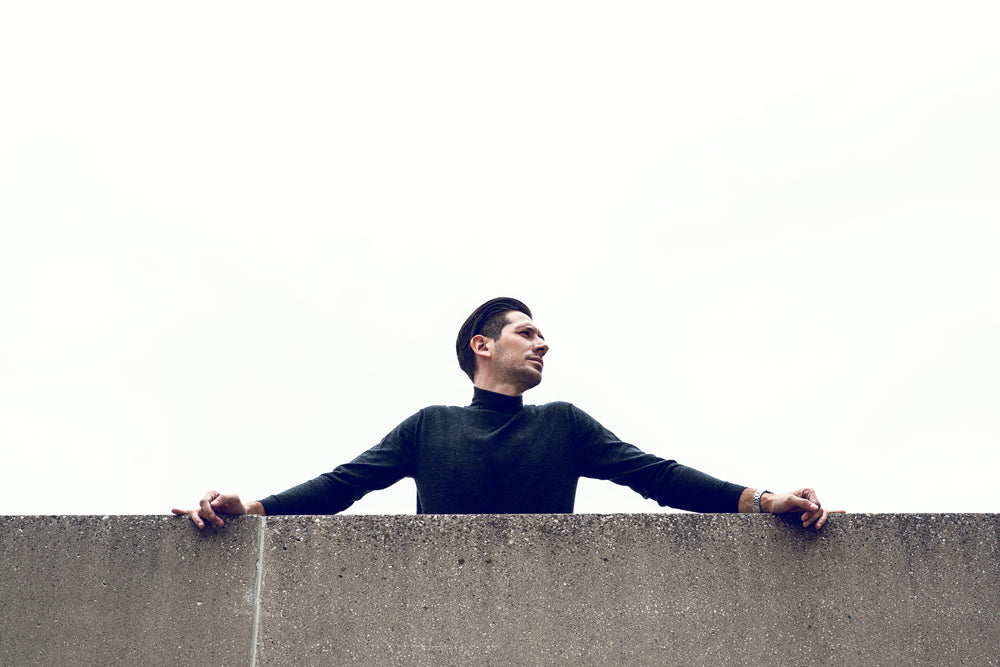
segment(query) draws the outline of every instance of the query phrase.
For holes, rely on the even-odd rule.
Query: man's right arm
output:
[[[257,515],[310,514],[334,514],[341,512],[370,491],[386,488],[406,476],[413,476],[414,468],[412,452],[418,437],[422,415],[418,412],[400,424],[376,445],[348,463],[283,492],[245,505],[236,494],[221,494],[215,491],[207,492],[196,509],[172,509],[173,514],[189,517],[200,529],[208,522],[220,527],[225,524],[218,514],[253,514]]]

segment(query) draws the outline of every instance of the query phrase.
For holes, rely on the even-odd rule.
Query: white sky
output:
[[[782,490],[813,484],[827,505],[855,512],[1000,512],[996,491],[1000,385],[1000,187],[1000,44],[995,3],[650,3],[4,3],[0,13],[0,514],[162,513],[215,487],[258,499],[326,471],[367,449],[404,418],[427,404],[467,404],[472,388],[454,360],[453,338],[465,315],[487,298],[508,294],[528,302],[551,347],[543,383],[526,401],[571,400],[631,443],[736,482]],[[609,482],[582,482],[577,512],[661,511],[655,504]],[[412,481],[358,502],[351,512],[408,514],[415,507]]]

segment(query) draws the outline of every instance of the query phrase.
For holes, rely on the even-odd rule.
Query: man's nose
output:
[[[543,340],[539,340],[536,344],[534,349],[536,353],[540,356],[544,356],[548,351],[549,347]]]

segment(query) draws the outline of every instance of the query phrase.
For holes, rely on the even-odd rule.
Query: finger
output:
[[[173,514],[180,516],[187,516],[195,523],[198,528],[204,528],[204,523],[199,515],[197,510],[184,510],[175,508],[171,510]]]
[[[815,529],[819,530],[824,527],[828,520],[830,515],[835,514],[843,514],[847,513],[843,510],[833,511],[824,510],[822,515],[818,521],[816,522]]]
[[[795,506],[799,508],[806,513],[811,513],[820,509],[819,503],[797,494],[792,494],[788,500]]]
[[[212,509],[211,502],[214,498],[211,494],[215,492],[211,492],[200,500],[200,512],[197,512],[201,517],[217,526],[221,527],[224,526],[223,520],[215,514],[214,510]]]
[[[807,501],[820,507],[821,503],[814,489],[810,488],[803,488],[796,491],[793,491],[791,495],[804,499]]]
[[[229,508],[231,499],[227,496],[219,494],[216,498],[212,500],[210,504],[214,511],[217,509],[224,513],[230,513],[227,511]]]
[[[207,520],[220,527],[224,525],[223,520],[214,512],[214,503],[220,498],[221,493],[210,489],[200,501],[201,512],[199,514]]]

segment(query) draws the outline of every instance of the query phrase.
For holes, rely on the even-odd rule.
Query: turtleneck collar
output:
[[[523,396],[510,396],[482,389],[478,387],[474,387],[473,401],[470,407],[478,409],[482,409],[513,414],[519,411],[523,406]]]

